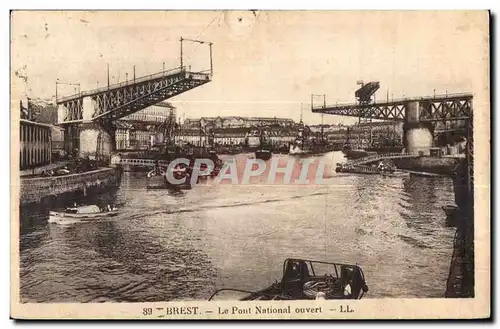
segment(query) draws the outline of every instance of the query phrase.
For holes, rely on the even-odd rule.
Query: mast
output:
[[[202,145],[202,128],[201,119],[200,121],[200,130],[199,134],[200,138],[199,139],[199,144],[201,148]]]
[[[303,121],[302,122],[303,114],[303,103],[301,103],[301,107],[300,120],[301,125]]]

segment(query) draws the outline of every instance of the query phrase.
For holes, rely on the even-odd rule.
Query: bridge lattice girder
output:
[[[472,100],[473,96],[470,94],[460,94],[458,95],[452,95],[402,99],[392,101],[366,104],[343,104],[328,106],[320,106],[311,108],[313,113],[320,113],[343,116],[360,117],[384,120],[400,121],[404,121],[406,109],[409,103],[418,101],[420,106],[419,121],[433,122],[438,121],[452,121],[468,119],[472,117]]]
[[[188,72],[184,70],[179,70],[173,73],[162,72],[133,81],[99,89],[60,99],[57,103],[64,106],[66,114],[64,119],[64,123],[76,123],[83,122],[83,99],[90,96],[93,106],[92,121],[98,121],[108,123],[112,122],[164,100],[175,96],[211,81],[211,74],[202,73]]]

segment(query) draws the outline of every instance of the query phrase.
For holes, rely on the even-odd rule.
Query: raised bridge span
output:
[[[57,97],[57,89],[56,93],[56,102],[58,106],[58,123],[65,125],[65,148],[68,153],[78,149],[80,157],[92,154],[110,158],[112,152],[116,147],[115,137],[116,127],[116,121],[131,114],[201,86],[211,81],[213,76],[212,53],[212,43],[196,40],[180,38],[180,66],[169,70],[165,70],[152,74],[136,78],[134,66],[134,79],[109,85],[109,66],[108,70],[108,85],[103,87],[82,92],[64,97]],[[209,69],[192,71],[190,65],[185,65],[183,54],[183,42],[188,42],[209,45]],[[58,84],[65,84],[56,82],[56,88]]]
[[[179,67],[168,71],[164,71],[138,78],[133,80],[104,87],[57,99],[59,110],[62,113],[61,124],[73,124],[91,121],[112,122],[162,101],[178,95],[210,82],[213,75],[209,72],[190,72],[184,67]]]

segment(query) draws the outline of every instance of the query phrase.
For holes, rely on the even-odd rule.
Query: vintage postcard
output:
[[[11,11],[11,317],[18,319],[460,319],[490,317],[490,120],[489,11],[238,11]]]

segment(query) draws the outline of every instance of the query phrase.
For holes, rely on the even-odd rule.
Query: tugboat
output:
[[[272,284],[268,287],[254,292],[238,289],[221,289],[212,294],[209,301],[225,291],[244,293],[244,297],[240,298],[241,301],[258,300],[291,300],[338,299],[361,299],[368,290],[363,271],[360,266],[336,263],[332,263],[300,259],[286,259],[283,265],[283,275],[281,280]],[[327,273],[319,273],[318,269],[327,269]]]

